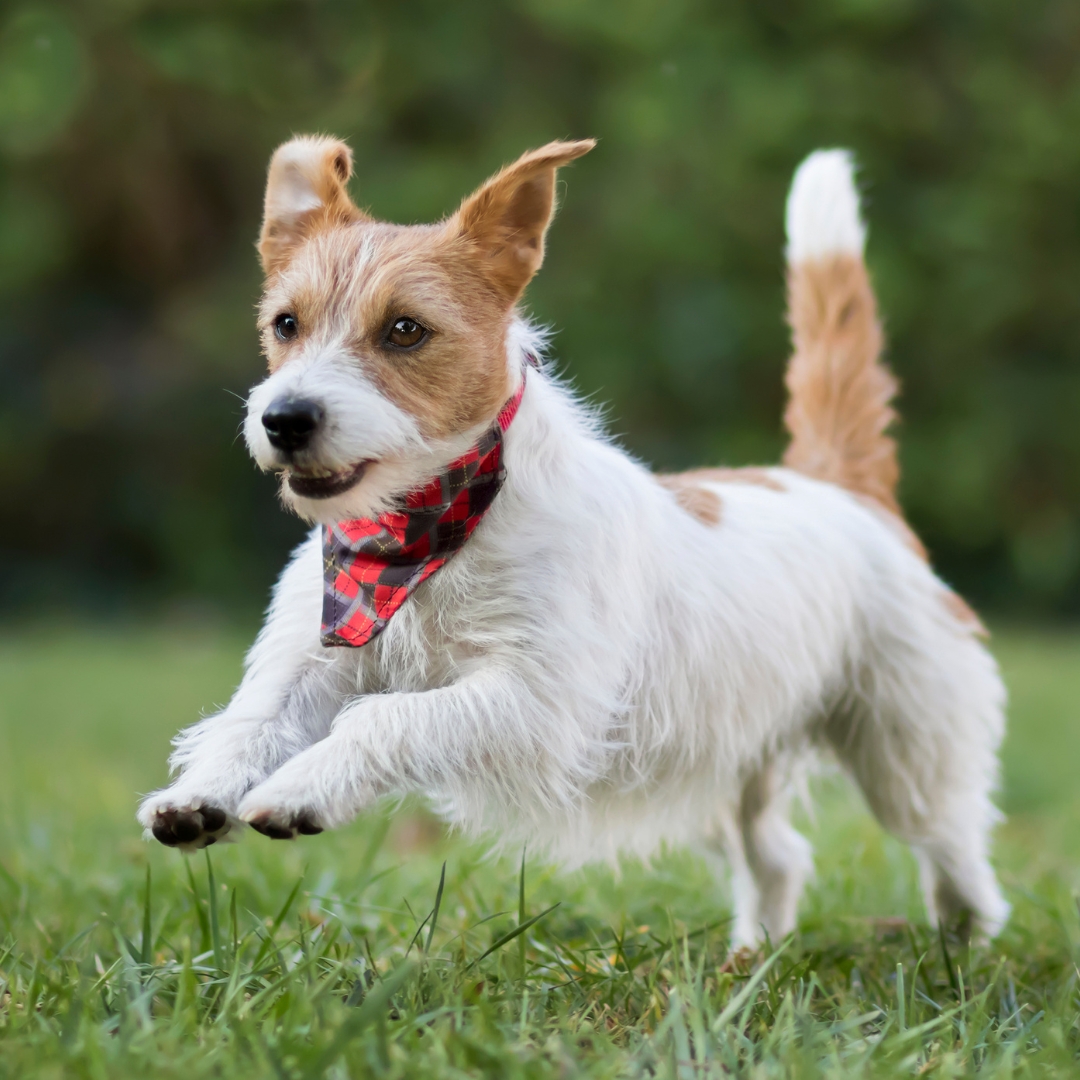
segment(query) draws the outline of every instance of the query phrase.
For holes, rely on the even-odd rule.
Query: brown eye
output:
[[[290,313],[281,313],[274,321],[274,327],[275,333],[279,340],[284,341],[289,341],[297,337],[299,330],[298,322],[295,316]]]
[[[403,317],[396,320],[391,326],[387,336],[388,344],[398,348],[411,348],[420,343],[428,334],[427,329],[411,318]]]

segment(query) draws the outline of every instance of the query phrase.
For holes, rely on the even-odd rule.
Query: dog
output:
[[[176,737],[171,786],[145,797],[138,819],[160,842],[191,851],[248,826],[282,839],[341,826],[385,795],[418,792],[452,825],[574,865],[626,851],[647,856],[662,841],[693,844],[731,866],[736,949],[789,935],[812,860],[808,842],[789,822],[791,791],[803,765],[821,750],[839,759],[881,824],[915,851],[931,923],[962,918],[984,939],[998,934],[1010,912],[987,857],[1006,694],[977,617],[932,571],[897,502],[898,459],[889,428],[896,383],[881,360],[883,339],[863,255],[865,232],[849,154],[816,151],[796,171],[786,209],[789,314],[793,340],[785,420],[791,439],[781,466],[655,475],[617,446],[543,360],[545,336],[520,314],[521,296],[543,260],[558,170],[593,149],[594,141],[552,142],[505,167],[438,224],[402,226],[376,221],[350,200],[351,150],[336,138],[299,137],[280,147],[270,161],[259,250],[266,277],[258,324],[270,372],[247,399],[244,437],[257,465],[280,473],[282,502],[316,527],[286,566],[232,702]]]

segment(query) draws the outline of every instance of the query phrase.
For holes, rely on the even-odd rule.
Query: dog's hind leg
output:
[[[794,828],[789,819],[791,793],[790,778],[778,762],[769,762],[749,778],[743,789],[740,807],[740,825],[748,862],[759,891],[758,935],[764,932],[775,944],[795,930],[798,905],[805,883],[813,871],[812,849],[808,840]]]
[[[734,911],[730,937],[732,954],[755,947],[762,937],[759,888],[748,863],[737,807],[726,809],[714,832],[706,839],[704,852],[717,879],[721,878],[726,867],[730,875]]]
[[[883,826],[911,845],[918,859],[929,920],[948,924],[971,917],[971,934],[980,939],[996,936],[1010,913],[988,859],[990,833],[998,815],[991,798],[997,775],[997,748],[1002,735],[1004,692],[992,657],[968,632],[937,619],[919,626],[919,634],[894,635],[884,648],[877,648],[861,679],[859,705],[831,721],[826,735],[858,783],[870,807]]]
[[[723,849],[731,869],[735,918],[732,934],[732,950],[757,947],[766,937],[778,943],[795,929],[798,903],[806,881],[814,870],[810,842],[792,826],[788,816],[791,791],[788,775],[780,763],[771,760],[753,773],[744,784],[736,814],[728,817],[717,834],[716,847]]]

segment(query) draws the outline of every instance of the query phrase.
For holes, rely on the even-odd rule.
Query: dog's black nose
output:
[[[262,423],[272,446],[287,453],[292,453],[302,449],[308,445],[323,416],[323,410],[313,402],[302,399],[281,398],[272,402],[263,413]]]

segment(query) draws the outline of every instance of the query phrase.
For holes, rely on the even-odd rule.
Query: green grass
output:
[[[994,641],[1014,697],[1002,802],[1011,817],[998,833],[997,860],[1016,913],[995,945],[982,950],[922,925],[913,859],[874,825],[840,778],[821,779],[814,822],[818,875],[803,904],[799,933],[754,974],[724,971],[728,901],[696,856],[666,851],[649,866],[635,863],[565,875],[534,863],[490,860],[479,846],[448,837],[415,806],[370,815],[342,832],[282,845],[254,835],[190,859],[142,841],[132,816],[137,794],[162,782],[168,740],[176,729],[230,694],[245,641],[227,632],[74,629],[61,635],[10,631],[0,642],[0,1077],[407,1077],[838,1076],[1071,1074],[1080,1071],[1076,964],[1080,927],[1075,900],[1080,852],[1080,636],[1005,632]]]

